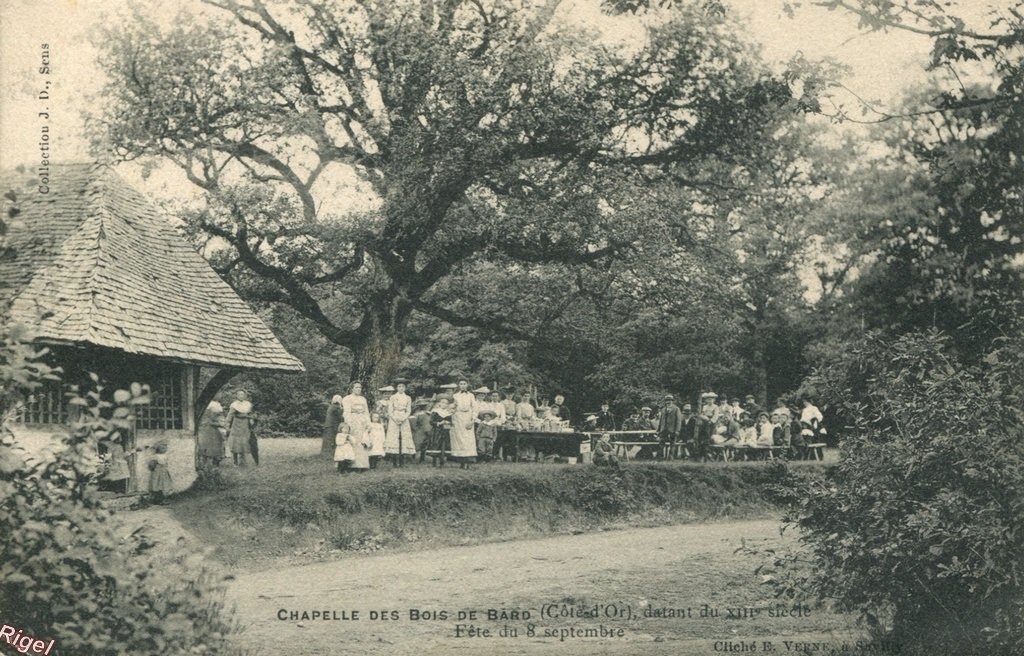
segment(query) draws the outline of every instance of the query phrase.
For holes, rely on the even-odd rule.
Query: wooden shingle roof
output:
[[[34,324],[40,342],[110,347],[129,353],[218,367],[296,371],[304,370],[300,361],[286,351],[267,326],[176,230],[169,218],[107,166],[92,164],[51,165],[49,193],[38,193],[38,179],[30,173],[11,172],[0,177],[0,193],[14,190],[16,200],[3,199],[5,213],[12,204],[19,212],[5,245],[13,249],[13,257],[0,258],[0,298],[12,299],[12,318]]]

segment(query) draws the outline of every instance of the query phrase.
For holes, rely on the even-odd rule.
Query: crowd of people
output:
[[[742,401],[712,392],[702,393],[696,406],[686,403],[679,407],[673,395],[666,395],[657,409],[644,405],[620,421],[607,400],[597,412],[583,415],[576,423],[562,393],[554,396],[553,402],[534,403],[531,392],[503,393],[482,387],[471,390],[467,379],[441,386],[434,395],[414,399],[408,392],[408,381],[400,379],[377,390],[372,408],[360,382],[351,383],[347,395],[333,395],[327,410],[324,425],[324,441],[334,443],[334,461],[340,473],[368,471],[388,462],[397,467],[414,460],[442,466],[451,461],[465,468],[478,461],[499,457],[499,429],[549,433],[581,431],[606,437],[595,441],[592,458],[596,464],[617,464],[609,433],[634,433],[633,440],[647,443],[637,449],[639,457],[709,459],[719,446],[741,451],[748,447],[782,448],[792,458],[807,458],[809,445],[825,439],[822,412],[805,398],[800,409],[780,403],[770,412],[758,405],[752,395]],[[236,466],[245,466],[250,456],[256,465],[260,464],[254,409],[245,391],[239,391],[226,411],[216,400],[210,403],[200,422],[197,445],[197,464],[200,474],[218,467],[229,451]]]
[[[209,403],[200,421],[197,443],[197,470],[202,474],[218,466],[225,457],[226,451],[230,451],[234,465],[245,466],[250,456],[255,465],[259,465],[259,444],[256,431],[257,419],[251,402],[245,390],[238,390],[226,413],[221,403],[215,400]]]
[[[402,466],[406,461],[417,459],[422,463],[429,456],[435,465],[444,465],[449,461],[458,462],[461,468],[467,468],[479,459],[493,459],[500,426],[517,427],[540,418],[549,422],[563,410],[564,397],[558,396],[554,405],[536,408],[526,396],[504,395],[484,387],[470,390],[467,380],[444,386],[430,398],[412,399],[407,390],[407,381],[398,378],[395,383],[378,390],[377,400],[371,411],[360,382],[352,383],[346,396],[337,395],[332,398],[325,421],[325,439],[334,434],[335,447],[334,458],[339,472],[358,472],[377,468],[381,462],[389,461],[394,466]]]
[[[780,449],[791,459],[805,459],[811,456],[810,445],[822,442],[827,434],[822,413],[809,399],[801,399],[801,409],[781,402],[770,412],[758,405],[751,394],[742,403],[739,398],[707,392],[702,394],[696,410],[690,402],[678,407],[673,395],[666,395],[657,416],[646,405],[619,426],[607,403],[602,406],[602,411],[587,418],[588,424],[602,433],[602,438],[595,447],[594,461],[599,464],[616,465],[617,459],[608,437],[608,431],[642,431],[657,438],[658,448],[649,452],[665,459],[688,458],[707,461],[717,447],[728,448],[747,457],[760,457],[762,453]]]
[[[454,460],[464,469],[480,459],[488,460],[498,457],[499,428],[538,432],[571,432],[577,430],[599,434],[627,431],[649,436],[654,443],[640,454],[666,459],[689,457],[703,461],[711,457],[717,447],[728,447],[742,452],[746,447],[770,447],[783,449],[791,458],[808,458],[808,446],[824,439],[823,415],[807,398],[800,409],[780,403],[770,412],[760,407],[751,395],[743,400],[710,392],[702,394],[696,409],[689,402],[680,407],[671,394],[666,396],[657,412],[645,405],[620,422],[606,401],[598,412],[583,416],[575,425],[563,394],[555,395],[553,403],[534,404],[529,393],[500,393],[484,387],[471,390],[467,380],[444,386],[430,398],[412,399],[407,392],[407,380],[397,380],[394,385],[379,389],[376,403],[371,412],[360,383],[353,383],[347,396],[334,396],[325,421],[325,438],[335,435],[335,459],[341,472],[375,469],[384,460],[400,467],[406,460],[431,458],[435,465]],[[599,463],[612,463],[616,458],[596,442],[593,459]]]

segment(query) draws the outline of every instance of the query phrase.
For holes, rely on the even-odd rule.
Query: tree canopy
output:
[[[142,158],[174,162],[204,194],[205,204],[186,215],[193,234],[213,238],[214,259],[228,279],[251,299],[285,304],[310,321],[325,338],[354,352],[352,377],[370,379],[394,374],[410,319],[418,311],[457,325],[478,325],[516,337],[529,337],[536,326],[508,324],[445,302],[454,294],[436,294],[445,282],[479,259],[504,262],[522,275],[552,266],[569,277],[631,259],[651,259],[652,243],[680,244],[680,220],[745,180],[768,161],[760,154],[781,122],[806,109],[805,101],[792,95],[789,80],[768,73],[722,12],[680,5],[657,20],[633,21],[642,35],[630,44],[612,43],[575,22],[558,0],[283,2],[206,0],[207,17],[162,26],[143,12],[110,27],[100,40],[103,63],[111,76],[104,103],[91,119],[98,144],[126,160]],[[353,187],[374,201],[353,213]],[[658,188],[672,191],[668,207]]]

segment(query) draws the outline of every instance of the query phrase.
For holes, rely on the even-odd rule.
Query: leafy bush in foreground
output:
[[[29,346],[23,329],[4,324],[0,338],[0,406],[4,419],[0,441],[0,588],[0,616],[4,622],[40,639],[55,640],[55,653],[91,655],[226,654],[234,653],[226,640],[235,627],[223,617],[223,603],[212,578],[196,559],[179,552],[153,556],[152,543],[141,530],[121,539],[112,531],[110,513],[94,496],[88,484],[95,470],[97,441],[108,438],[127,417],[132,400],[138,400],[142,390],[116,392],[116,404],[103,401],[97,390],[72,401],[82,409],[82,416],[58,452],[34,463],[17,447],[7,424],[20,391],[32,390],[42,376],[54,374],[37,360],[43,353]]]
[[[845,404],[847,416],[856,418],[842,445],[841,461],[822,482],[795,480],[791,521],[799,528],[805,551],[789,562],[807,558],[806,568],[780,582],[780,592],[812,594],[834,600],[840,609],[861,612],[878,637],[893,641],[904,654],[1024,654],[1024,398],[1024,341],[1019,334],[1007,340],[978,368],[964,367],[951,352],[949,340],[937,332],[904,336],[891,342],[872,336],[840,355],[814,381],[826,403]]]

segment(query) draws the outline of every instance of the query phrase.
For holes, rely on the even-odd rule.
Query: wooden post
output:
[[[136,451],[137,443],[137,437],[136,418],[134,412],[131,415],[132,427],[124,434],[124,440],[125,444],[123,446],[129,471],[129,476],[127,492],[130,493],[139,491],[138,476],[138,455]]]
[[[182,421],[183,429],[196,435],[198,428],[198,416],[196,412],[196,399],[198,379],[198,367],[194,365],[184,365],[181,372],[182,406]]]

